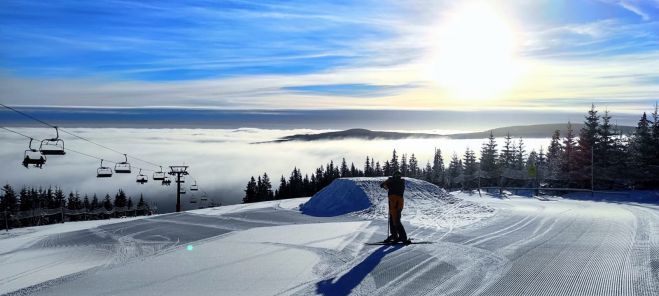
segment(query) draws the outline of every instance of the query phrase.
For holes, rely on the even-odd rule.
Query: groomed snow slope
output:
[[[486,217],[492,216],[494,211],[492,208],[449,195],[444,189],[425,181],[411,178],[405,178],[405,200],[402,220],[419,227],[448,228],[463,226]],[[328,217],[341,215],[349,213],[354,213],[366,219],[387,219],[388,209],[387,190],[380,188],[380,185],[387,177],[361,177],[359,178],[343,178],[337,179],[315,195],[300,208],[302,213],[313,216]]]

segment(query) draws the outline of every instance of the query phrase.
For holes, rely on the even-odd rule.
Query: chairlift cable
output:
[[[81,152],[68,147],[64,150],[69,151],[85,156],[99,160],[103,160],[106,162],[116,164],[117,162],[112,161],[99,157],[82,152]],[[21,133],[5,127],[0,127],[1,128],[8,131],[22,136],[29,139],[34,139],[34,138]],[[146,171],[154,172],[154,170],[147,169],[138,167],[134,167]]]
[[[1,128],[13,133],[20,135],[29,139],[35,139],[31,137],[16,131],[9,129],[5,127],[0,127]]]
[[[20,114],[31,119],[53,128],[55,128],[65,133],[90,143],[111,151],[124,155],[126,154],[117,150],[104,145],[100,144],[78,135],[41,120],[24,112],[20,111],[16,109],[0,103],[0,106],[4,107]],[[160,165],[154,163],[137,157],[131,155],[130,158],[152,165],[160,168]]]

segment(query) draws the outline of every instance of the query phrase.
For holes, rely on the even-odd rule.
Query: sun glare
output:
[[[477,2],[463,6],[450,13],[448,19],[439,24],[438,33],[435,37],[437,41],[434,52],[433,75],[439,86],[448,92],[452,99],[463,100],[491,100],[498,99],[502,92],[512,87],[519,75],[519,66],[515,57],[516,43],[515,31],[505,18],[492,7],[482,2]]]

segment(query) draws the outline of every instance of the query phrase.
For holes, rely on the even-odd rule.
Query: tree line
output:
[[[74,221],[104,219],[123,216],[146,215],[151,213],[151,209],[141,194],[137,203],[121,189],[112,198],[108,192],[101,200],[95,193],[91,197],[87,194],[81,195],[77,192],[69,192],[67,196],[60,187],[37,188],[24,186],[17,192],[11,185],[7,184],[2,187],[2,195],[0,195],[0,213],[3,221],[6,217],[9,227],[20,227],[59,223],[66,221]]]
[[[367,156],[361,169],[352,164],[348,165],[344,158],[339,166],[332,161],[317,168],[314,173],[302,175],[300,169],[294,168],[288,178],[281,176],[278,187],[274,190],[267,172],[257,178],[251,177],[246,186],[244,203],[308,196],[313,195],[337,178],[390,176],[395,171],[399,170],[403,176],[422,179],[448,189],[473,189],[479,187],[520,187],[524,186],[556,188],[603,189],[640,189],[659,188],[659,116],[657,105],[650,117],[644,112],[632,134],[623,134],[612,121],[612,117],[607,109],[601,116],[593,104],[585,116],[584,127],[577,132],[568,121],[565,131],[555,130],[546,149],[527,151],[522,138],[513,139],[508,133],[501,148],[492,133],[482,145],[478,159],[474,150],[467,148],[461,157],[454,152],[446,168],[441,150],[436,148],[432,159],[421,165],[415,155],[399,154],[394,149],[391,159],[381,162]]]

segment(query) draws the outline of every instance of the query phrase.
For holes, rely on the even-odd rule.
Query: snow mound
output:
[[[448,228],[463,226],[493,215],[493,209],[485,206],[452,196],[443,189],[429,182],[411,178],[405,178],[405,200],[402,220],[419,227]],[[352,213],[367,219],[387,219],[388,209],[387,190],[380,188],[380,185],[387,177],[361,177],[359,178],[343,178],[337,179],[310,198],[300,209],[304,214],[325,217],[342,215]]]

